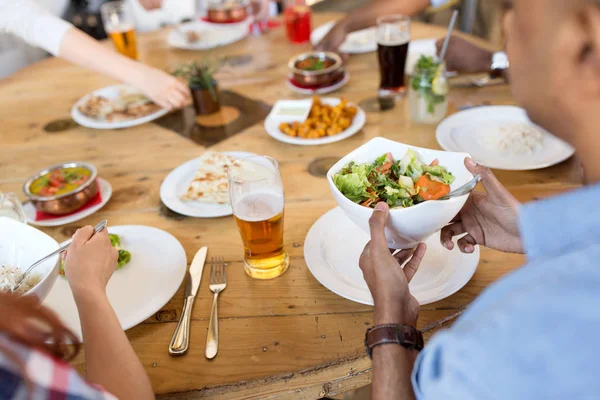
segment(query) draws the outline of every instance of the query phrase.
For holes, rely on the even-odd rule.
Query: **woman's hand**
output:
[[[374,314],[374,320],[376,325],[392,323],[416,326],[420,307],[418,302],[410,293],[408,285],[416,272],[426,251],[426,244],[421,244],[414,250],[403,250],[392,256],[392,250],[388,249],[384,230],[389,214],[389,206],[384,202],[379,202],[370,219],[371,241],[367,244],[360,258],[359,264],[374,300],[375,307]]]
[[[156,103],[162,107],[170,110],[182,108],[190,104],[191,98],[189,88],[183,83],[173,76],[153,67],[142,66],[146,68],[140,68],[139,74],[132,80],[131,84],[140,90]]]
[[[338,52],[339,48],[344,42],[349,32],[347,26],[346,22],[343,20],[335,24],[331,30],[327,34],[315,47],[316,50]]]
[[[111,244],[107,229],[94,235],[94,230],[92,226],[86,226],[76,231],[74,235],[65,260],[65,273],[73,293],[76,298],[81,294],[90,292],[95,293],[99,292],[104,293],[109,280],[117,267],[118,252]]]
[[[453,223],[443,228],[441,232],[441,242],[443,246],[450,250],[454,248],[453,237],[467,233],[464,237],[458,240],[458,246],[463,253],[473,253],[475,245],[481,245],[501,251],[515,253],[523,253],[523,245],[520,237],[518,223],[518,208],[520,204],[502,185],[488,168],[478,165],[468,157],[465,161],[466,168],[473,174],[478,174],[482,176],[482,182],[486,192],[473,192]]]
[[[456,71],[462,73],[478,73],[491,72],[491,69],[493,53],[474,44],[458,36],[452,36],[450,40],[445,58],[447,66],[447,70],[452,71]],[[443,39],[436,41],[437,52],[439,55],[443,43]]]

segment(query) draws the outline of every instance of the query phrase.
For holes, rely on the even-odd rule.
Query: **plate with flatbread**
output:
[[[199,157],[184,163],[169,173],[163,182],[160,189],[160,197],[165,206],[175,212],[189,217],[211,218],[232,215],[232,210],[229,199],[229,188],[227,174],[227,169],[235,160],[254,155],[253,153],[241,152],[219,152],[207,151]]]
[[[114,85],[97,90],[83,97],[75,103],[71,111],[72,118],[80,125],[95,129],[114,129],[125,128],[143,124],[164,116],[169,111],[156,104],[136,89],[126,85]]]

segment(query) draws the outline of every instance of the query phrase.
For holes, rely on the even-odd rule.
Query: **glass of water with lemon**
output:
[[[435,124],[439,122],[446,116],[448,108],[448,82],[446,76],[446,67],[444,62],[429,56],[421,56],[415,66],[410,80],[409,101],[410,116],[412,121],[419,123]]]

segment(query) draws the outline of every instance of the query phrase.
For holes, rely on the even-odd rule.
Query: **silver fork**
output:
[[[227,284],[226,271],[226,265],[223,257],[212,257],[211,261],[210,284],[209,288],[214,294],[213,302],[208,331],[205,352],[205,357],[208,359],[212,359],[217,355],[219,339],[218,332],[218,323],[217,306],[219,293],[225,289]]]

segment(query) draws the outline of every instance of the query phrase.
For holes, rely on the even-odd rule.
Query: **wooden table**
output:
[[[273,281],[251,280],[242,269],[243,249],[233,218],[205,219],[179,218],[161,210],[158,188],[170,170],[204,152],[205,148],[153,123],[124,130],[102,131],[76,127],[63,132],[48,133],[42,128],[50,121],[68,117],[71,106],[81,95],[113,83],[110,79],[54,58],[32,65],[0,83],[0,190],[20,193],[22,182],[39,168],[69,160],[85,160],[96,164],[100,176],[110,181],[115,191],[111,200],[97,215],[67,226],[43,229],[58,240],[67,239],[77,228],[106,216],[112,224],[145,224],[170,232],[182,242],[190,262],[198,247],[209,245],[211,255],[224,256],[229,262],[229,286],[220,299],[220,351],[214,362],[204,359],[204,346],[212,297],[209,291],[207,269],[193,310],[190,353],[180,358],[170,358],[167,349],[182,307],[183,287],[155,316],[126,332],[150,377],[156,393],[170,399],[206,398],[223,399],[314,399],[338,394],[370,383],[370,363],[363,349],[364,330],[372,323],[372,308],[346,300],[323,288],[308,271],[303,256],[303,241],[312,224],[335,205],[325,179],[307,173],[309,163],[319,157],[341,157],[377,135],[422,147],[438,148],[433,126],[410,123],[404,102],[386,113],[369,112],[363,132],[343,142],[317,147],[302,147],[283,144],[267,136],[261,123],[212,147],[216,150],[243,150],[272,156],[279,160],[286,191],[285,243],[292,262],[287,274]],[[287,61],[292,55],[308,49],[310,45],[291,45],[280,27],[263,37],[254,37],[210,53],[212,57],[251,54],[254,61],[220,77],[220,85],[245,96],[272,104],[278,99],[300,97],[286,88]],[[485,287],[523,263],[523,257],[482,249],[480,265],[472,280],[456,294],[444,300],[422,307],[419,325],[429,334],[453,320]],[[498,172],[498,178],[523,202],[551,195],[580,185],[574,160],[545,170],[524,172]],[[348,66],[352,81],[337,94],[357,103],[376,94],[379,76],[375,53],[351,57]],[[140,36],[141,60],[165,69],[208,54],[168,49],[164,31]],[[506,85],[481,89],[453,89],[450,96],[451,113],[466,103],[513,104],[512,98]],[[415,23],[412,38],[442,37],[444,29]],[[314,15],[315,26],[340,16],[333,14]],[[79,370],[85,369],[82,355],[74,363]]]

